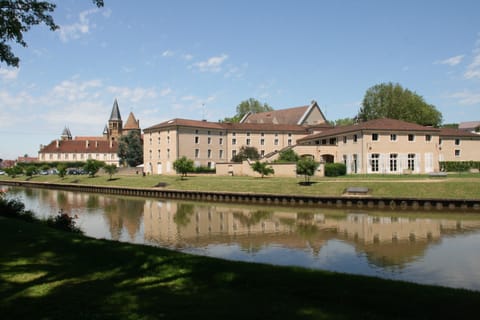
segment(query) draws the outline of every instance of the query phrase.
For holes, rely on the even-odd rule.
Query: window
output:
[[[250,145],[251,144],[251,140],[252,139],[248,138],[246,140],[246,145]]]
[[[455,157],[460,157],[460,153],[461,154],[459,149],[455,149],[454,153],[455,151]]]
[[[265,133],[264,135],[264,132],[261,132],[260,136],[261,134],[261,137],[264,137]]]
[[[326,139],[322,139],[321,142],[322,145],[326,145],[327,144],[327,140]]]
[[[442,143],[442,139],[440,137],[439,139],[439,145],[443,144]]]
[[[235,158],[235,157],[237,153],[237,151],[236,150],[232,150],[232,159]]]
[[[343,136],[343,143],[346,144],[347,142],[347,136]]]
[[[219,144],[222,145],[223,143],[223,138],[219,138]]]
[[[398,154],[390,154],[390,160],[389,165],[390,172],[396,172],[397,170],[397,164]]]
[[[197,135],[195,138],[195,144],[199,144],[199,138]]]
[[[208,132],[207,130],[207,134],[210,135],[211,133],[210,129]]]
[[[415,141],[415,135],[413,134],[408,134],[408,141],[412,142]]]
[[[167,149],[167,158],[170,159],[170,149]]]
[[[195,149],[195,158],[199,158],[200,152],[199,154],[199,149]]]
[[[414,171],[415,169],[415,154],[408,154],[408,162],[407,160],[408,169]]]
[[[246,135],[248,138],[250,136],[250,132],[247,132]]]
[[[208,137],[207,139],[207,143],[210,144],[211,144],[211,137]]]
[[[378,133],[372,133],[372,141],[378,141],[378,137],[379,139],[378,134]]]
[[[235,137],[236,136],[236,132],[232,132],[232,136]]]
[[[160,146],[161,140],[160,135],[158,138],[158,143]]]
[[[223,159],[223,150],[219,150],[219,158],[222,159]]]
[[[336,138],[330,138],[329,140],[329,144],[332,145],[336,145]]]
[[[292,133],[288,133],[288,137],[292,137]]]
[[[343,155],[343,163],[346,167],[347,165],[347,155]]]
[[[390,134],[390,141],[397,141],[397,135],[395,134]]]
[[[195,134],[198,134],[199,132],[199,130],[197,128],[195,131]]]
[[[220,136],[223,136],[223,132],[221,130],[219,133]]]
[[[372,154],[371,157],[371,171],[374,172],[378,172],[379,170],[379,161],[380,155],[378,154]]]
[[[460,139],[455,139],[455,145],[460,145]]]
[[[208,149],[207,152],[207,157],[210,158],[211,158],[211,149]]]
[[[292,145],[292,139],[288,139],[287,142],[289,147],[290,146]]]
[[[152,159],[152,150],[149,150],[149,159]]]
[[[159,148],[157,151],[157,158],[160,158],[161,156],[161,151]]]
[[[260,141],[260,145],[262,145],[262,147],[265,143],[265,139],[262,138]]]
[[[274,140],[274,145],[278,145],[279,144],[279,140],[277,139]]]
[[[431,140],[431,135],[427,135],[429,134],[425,135],[425,140],[426,142],[430,142]]]
[[[265,150],[261,150],[260,155],[262,158],[265,156]]]
[[[236,138],[233,138],[232,141],[232,145],[236,145]]]
[[[356,133],[354,136],[353,134],[353,142],[355,142],[356,143],[358,139],[358,137]]]

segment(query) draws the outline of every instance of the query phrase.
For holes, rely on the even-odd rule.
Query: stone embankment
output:
[[[367,195],[347,194],[340,196],[322,196],[300,195],[270,194],[245,193],[198,191],[171,190],[160,188],[137,188],[113,186],[97,186],[73,184],[50,183],[21,181],[0,181],[0,184],[25,187],[55,189],[70,191],[120,195],[179,200],[200,201],[270,205],[284,205],[299,206],[368,209],[389,209],[396,210],[400,209],[419,210],[447,210],[480,211],[480,199],[448,199],[426,198],[404,198],[378,197]]]

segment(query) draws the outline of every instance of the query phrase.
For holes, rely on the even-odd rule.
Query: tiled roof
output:
[[[196,128],[203,129],[210,129],[236,131],[280,131],[303,132],[307,133],[306,128],[296,125],[283,124],[285,125],[275,124],[269,124],[247,123],[226,123],[212,122],[192,120],[182,119],[173,119],[150,127],[145,129],[144,128],[144,132],[154,131],[160,129],[179,126]]]
[[[420,131],[427,132],[433,132],[431,133],[439,132],[439,129],[424,126],[399,120],[386,118],[382,118],[359,123],[351,125],[335,127],[331,129],[328,129],[320,133],[308,136],[298,140],[300,142],[318,138],[322,137],[326,137],[367,130],[390,131],[399,131],[416,132]]]
[[[440,130],[440,134],[438,134],[442,137],[469,137],[476,138],[480,139],[480,135],[464,130],[451,128],[441,128]]]
[[[107,140],[88,140],[88,148],[87,145],[87,140],[74,140],[60,141],[54,140],[48,145],[42,148],[38,153],[117,153],[118,145],[116,141],[111,142]],[[112,143],[112,147],[110,147],[110,143]],[[56,146],[58,141],[58,147]]]
[[[135,117],[131,111],[126,122],[123,128],[124,129],[129,130],[136,129],[140,129],[139,124],[135,118]]]
[[[101,140],[108,140],[104,137],[100,136],[76,136],[74,140],[82,141],[86,141],[86,140],[90,141]]]
[[[253,113],[247,116],[243,121],[243,123],[249,123],[272,124],[287,124],[294,125],[298,123],[301,119],[310,106],[306,104],[306,106],[295,107],[286,109],[270,111],[257,113]]]
[[[461,122],[459,125],[459,129],[466,130],[473,130],[479,127],[480,127],[480,121],[469,121],[467,122]]]
[[[112,109],[111,115],[109,120],[121,120],[121,117],[119,109],[117,100],[115,99]]]

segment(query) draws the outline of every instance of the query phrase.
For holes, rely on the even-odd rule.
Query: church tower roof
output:
[[[140,129],[139,125],[139,121],[137,120],[136,119],[133,113],[134,112],[130,112],[130,113],[126,122],[124,126],[124,129],[127,130]]]
[[[72,140],[72,136],[70,131],[68,127],[66,126],[65,126],[62,132],[61,136],[62,140]]]
[[[112,121],[117,121],[122,120],[121,117],[118,105],[117,99],[115,99],[112,110],[111,115],[109,120]]]

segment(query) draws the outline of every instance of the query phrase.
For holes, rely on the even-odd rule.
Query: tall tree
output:
[[[319,165],[319,163],[315,162],[312,158],[308,157],[304,157],[299,160],[298,161],[296,167],[296,173],[299,175],[303,175],[305,180],[304,184],[309,185],[310,183],[310,179],[315,173]]]
[[[28,46],[23,37],[24,33],[30,30],[33,25],[45,24],[50,30],[54,31],[59,28],[50,14],[55,10],[56,5],[49,1],[27,0],[0,0],[0,62],[4,62],[8,66],[18,67],[20,59],[12,52],[12,47],[6,43],[13,41],[24,47]],[[97,7],[102,7],[104,4],[104,0],[92,0]]]
[[[384,83],[373,86],[367,90],[362,103],[362,106],[357,116],[360,121],[366,121],[381,118],[391,118],[424,125],[430,125],[438,127],[442,121],[442,114],[438,111],[434,105],[426,103],[422,97],[414,92],[404,88],[399,84],[387,83]]]
[[[182,181],[184,177],[186,177],[188,172],[192,172],[194,169],[194,164],[193,160],[189,159],[184,156],[174,161],[173,166],[177,173],[181,174]]]
[[[253,160],[257,160],[261,157],[260,156],[257,148],[249,146],[242,146],[239,151],[232,159],[233,162],[241,162],[248,159]]]
[[[255,113],[262,112],[271,111],[274,109],[266,103],[263,103],[263,104],[259,101],[253,98],[249,98],[248,100],[245,100],[240,103],[236,108],[236,115],[230,118],[226,118],[222,121],[225,122],[239,122],[243,117],[245,115],[249,112],[253,112]]]
[[[142,163],[143,163],[143,147],[141,137],[139,131],[131,131],[125,136],[120,137],[119,142],[118,155],[122,163],[127,163],[130,167],[134,167]]]

